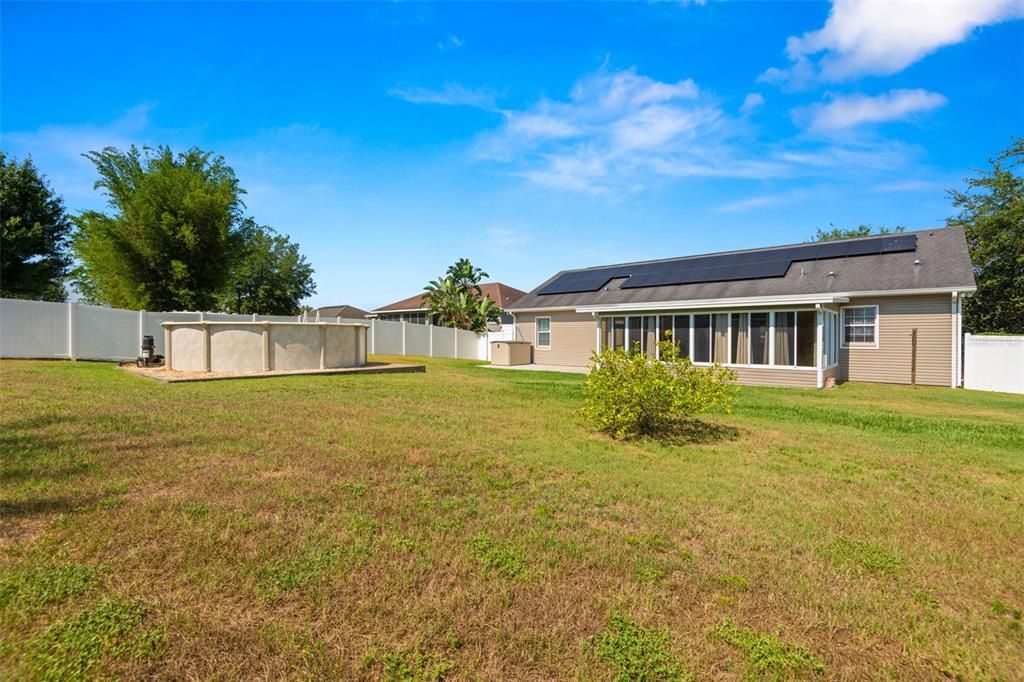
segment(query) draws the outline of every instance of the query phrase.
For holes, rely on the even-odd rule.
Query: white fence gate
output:
[[[5,299],[0,299],[0,358],[51,358],[105,360],[133,360],[139,355],[143,335],[152,335],[159,354],[164,352],[162,322],[215,321],[326,322],[367,322],[315,315],[273,316],[196,312],[160,312],[134,311],[75,303],[60,303]],[[487,335],[469,331],[400,322],[371,320],[367,340],[371,353],[380,354],[483,360],[488,359]]]
[[[1024,336],[981,336],[966,334],[964,349],[964,387],[970,389],[1024,394]]]

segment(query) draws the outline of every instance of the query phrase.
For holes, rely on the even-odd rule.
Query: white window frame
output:
[[[552,325],[550,316],[535,317],[535,348],[542,350],[550,350],[551,346],[552,332]],[[548,329],[545,333],[541,331],[539,322],[546,319],[548,322]],[[548,334],[548,342],[545,346],[540,343],[540,335],[543,333]]]
[[[857,305],[843,306],[840,311],[840,345],[842,349],[855,348],[872,348],[876,349],[879,347],[880,321],[879,307],[876,303],[869,305]],[[874,322],[874,342],[853,342],[847,343],[845,331],[846,327],[846,323],[845,319],[847,310],[863,309],[872,307],[875,311]],[[856,325],[865,327],[868,325]]]

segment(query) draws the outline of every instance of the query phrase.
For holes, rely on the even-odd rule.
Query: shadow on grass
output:
[[[44,515],[63,514],[79,511],[94,503],[99,498],[94,495],[76,497],[62,497],[40,498],[20,501],[0,500],[0,517],[10,520],[22,517],[31,517]]]
[[[661,442],[673,444],[711,444],[721,442],[738,440],[741,431],[734,427],[696,419],[680,420],[655,438]]]
[[[684,419],[665,426],[660,430],[626,438],[623,440],[631,442],[648,442],[669,445],[704,445],[737,440],[742,432],[738,428],[695,419]]]

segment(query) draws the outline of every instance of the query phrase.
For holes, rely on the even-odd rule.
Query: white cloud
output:
[[[142,103],[127,110],[107,124],[50,124],[31,131],[16,131],[3,134],[3,148],[10,154],[19,158],[31,155],[36,165],[49,179],[57,191],[75,204],[84,199],[92,205],[99,205],[99,195],[92,189],[97,176],[93,164],[82,156],[86,152],[99,151],[108,146],[124,149],[132,145],[141,146],[171,141],[174,135],[157,136],[152,128],[149,114],[155,107],[155,103]]]
[[[411,103],[420,104],[434,104],[454,106],[467,106],[485,109],[491,109],[495,107],[496,94],[488,90],[475,90],[466,88],[458,84],[446,83],[439,91],[417,86],[401,86],[392,88],[388,92],[391,96],[399,98]]]
[[[440,93],[410,88],[392,92],[412,102],[467,104],[502,113],[502,123],[478,135],[470,151],[475,161],[492,164],[537,186],[620,199],[659,184],[694,178],[726,178],[750,180],[827,175],[831,177],[892,170],[906,164],[916,151],[900,144],[877,141],[798,139],[762,141],[748,119],[727,114],[711,94],[703,93],[692,80],[659,81],[637,73],[635,69],[609,70],[606,66],[577,80],[564,99],[544,97],[519,108],[492,109],[491,98],[463,95],[468,92],[452,85]],[[752,93],[744,107],[748,112],[761,105],[759,93]]]
[[[464,43],[462,39],[454,34],[450,34],[443,40],[438,42],[437,45],[438,50],[444,52],[461,48]]]
[[[860,94],[836,97],[826,104],[817,104],[794,110],[793,115],[796,121],[804,123],[813,132],[835,132],[863,125],[904,119],[914,114],[931,110],[944,106],[948,101],[943,95],[920,89],[900,89],[876,96],[869,96]]]
[[[784,83],[793,88],[803,87],[812,81],[839,82],[866,75],[887,75],[899,72],[938,49],[967,40],[977,28],[1005,21],[1024,17],[1024,0],[955,0],[931,2],[913,2],[835,1],[824,27],[788,39],[785,51],[792,64],[787,69],[769,68],[758,78],[760,82]]]
[[[740,112],[746,116],[764,105],[765,101],[764,97],[759,93],[753,92],[748,94],[747,94],[740,108]]]
[[[947,187],[939,182],[914,179],[881,183],[871,187],[871,191],[879,193],[918,192],[941,192]]]
[[[491,252],[506,255],[513,255],[519,253],[520,248],[530,241],[530,235],[521,229],[501,226],[491,226],[486,230],[487,240],[487,250]]]
[[[744,212],[783,204],[788,202],[783,196],[775,194],[768,195],[757,195],[727,203],[722,205],[717,208],[717,212]]]

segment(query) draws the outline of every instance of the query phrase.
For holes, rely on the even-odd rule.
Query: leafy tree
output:
[[[229,283],[220,302],[222,310],[246,314],[295,315],[302,311],[299,301],[315,293],[313,269],[299,251],[299,246],[269,227],[258,225],[248,217],[243,223],[238,235],[242,244],[229,277]]]
[[[444,277],[431,281],[425,288],[425,301],[430,309],[430,314],[438,325],[470,330],[480,332],[486,331],[488,322],[498,322],[502,313],[500,307],[488,297],[482,295],[480,281],[488,275],[479,268],[474,267],[468,259],[463,258],[448,268]]]
[[[959,225],[964,228],[974,268],[978,288],[974,295],[966,299],[964,310],[964,328],[970,332],[994,332],[1024,335],[1024,178],[1020,173],[1024,157],[1024,137],[1013,139],[1010,146],[997,157],[990,160],[991,170],[978,170],[976,176],[966,179],[967,191],[950,190],[949,194],[960,213],[947,222],[951,225]]]
[[[242,191],[233,171],[222,158],[194,148],[176,155],[167,146],[141,150],[133,146],[126,153],[111,147],[84,155],[95,165],[100,177],[95,186],[105,191],[112,213],[85,211],[76,220],[78,230],[71,245],[81,264],[74,272],[76,284],[86,299],[121,307],[166,310],[184,309],[203,310],[214,307],[228,281],[231,263],[243,241],[234,233],[239,229]]]
[[[52,190],[29,158],[19,163],[15,158],[8,161],[4,153],[0,151],[0,297],[58,301],[65,300],[64,280],[71,261],[67,248],[72,225],[65,212],[62,200]]]
[[[906,226],[898,226],[891,230],[884,226],[875,227],[867,224],[862,224],[855,228],[840,228],[830,223],[830,229],[826,230],[818,229],[812,241],[827,241],[869,236],[873,234],[881,235],[904,232]]]
[[[479,285],[483,279],[490,276],[480,268],[473,266],[469,259],[465,258],[461,258],[449,267],[446,272],[446,277],[451,278],[459,290],[468,293],[474,290],[477,296],[483,296]]]
[[[581,414],[593,426],[617,439],[665,435],[698,414],[711,411],[729,412],[737,389],[735,372],[716,365],[704,368],[694,366],[688,357],[680,357],[677,345],[670,340],[658,342],[659,361],[653,361],[639,351],[639,343],[633,353],[622,349],[608,349],[592,355],[593,368],[586,381]]]

